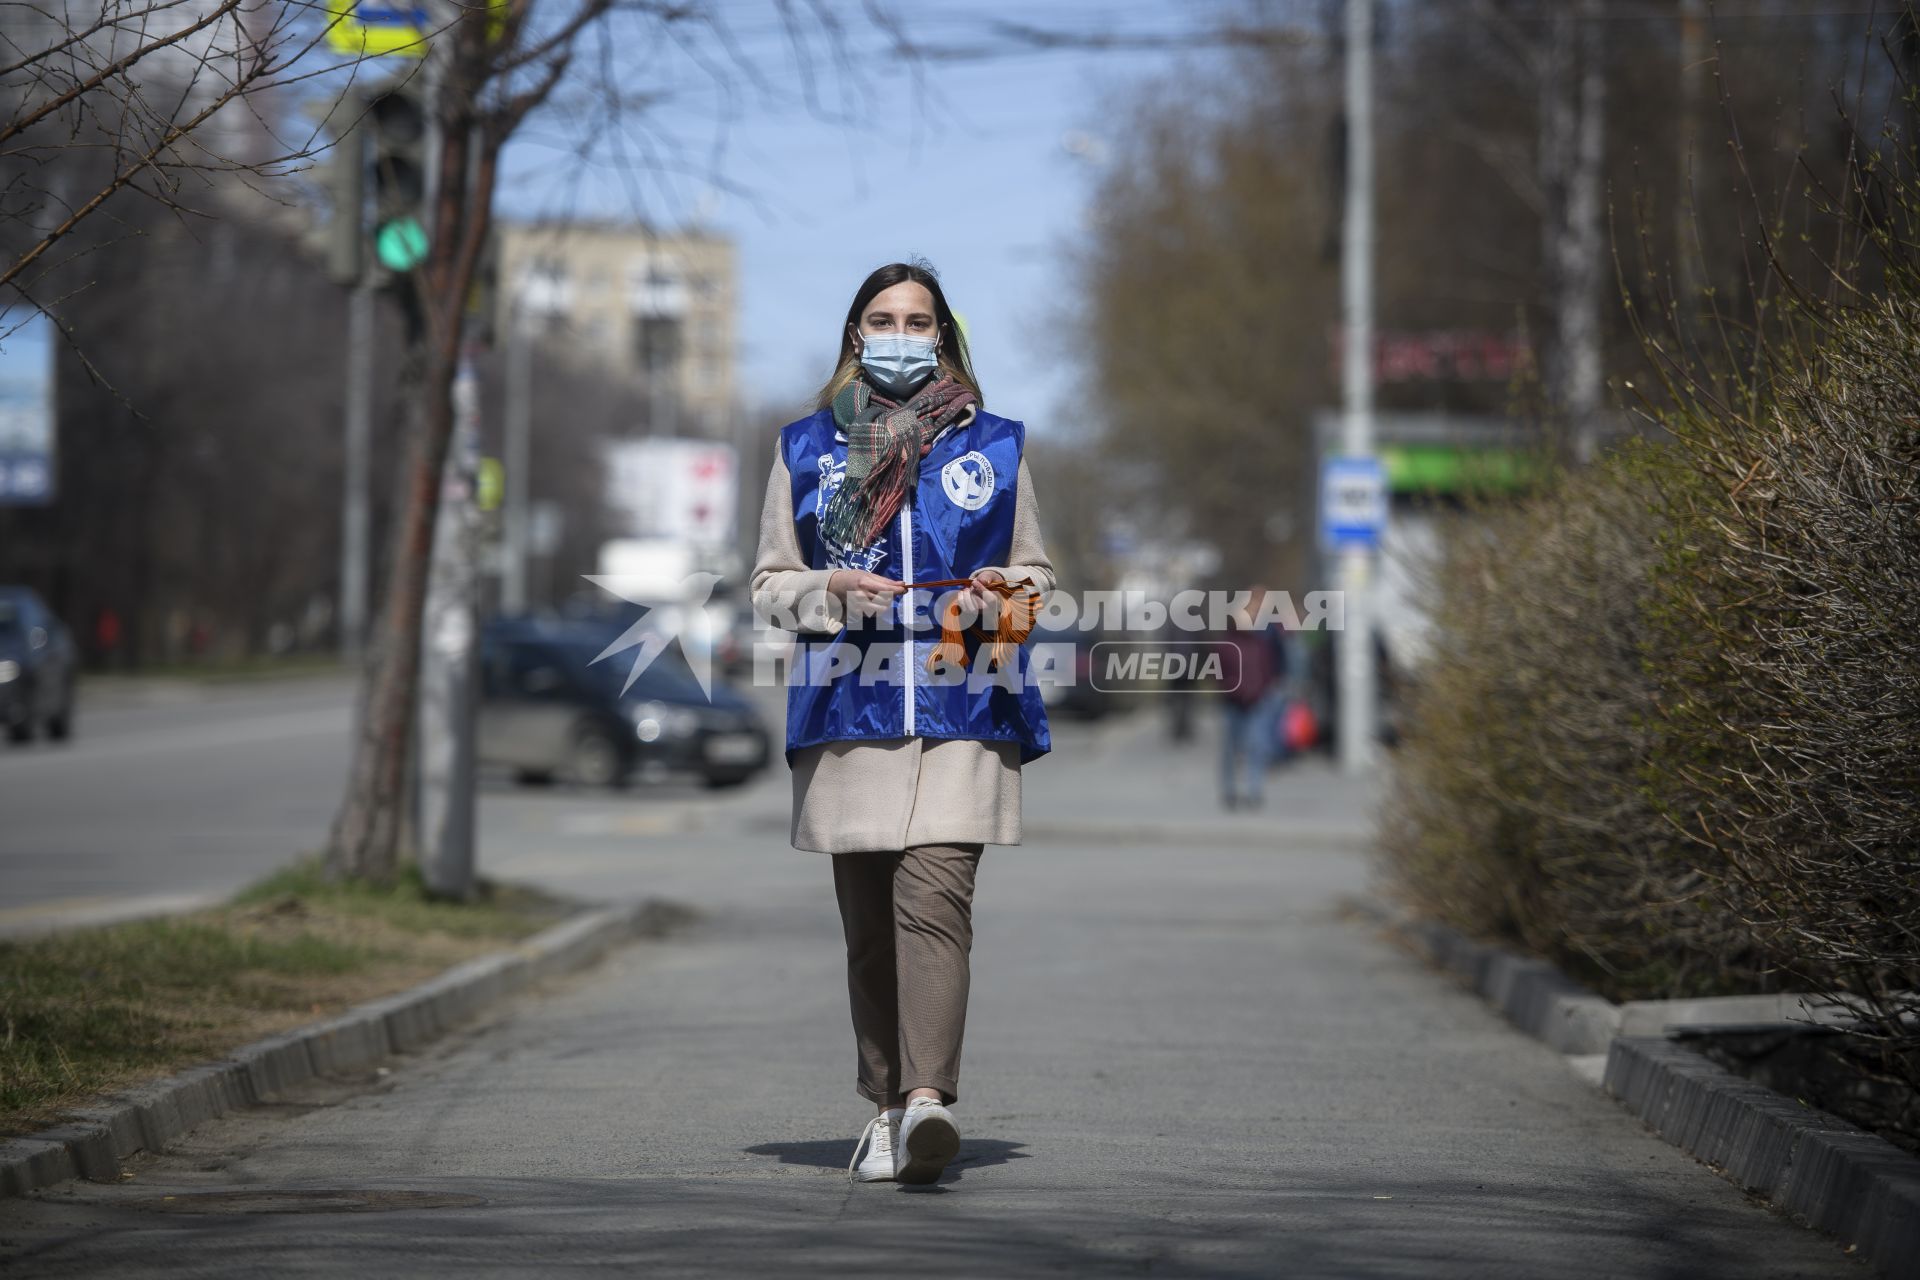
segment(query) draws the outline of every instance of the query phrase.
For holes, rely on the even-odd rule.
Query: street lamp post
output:
[[[1346,177],[1344,211],[1342,281],[1344,335],[1342,452],[1349,459],[1370,459],[1373,453],[1372,299],[1374,190],[1371,86],[1372,0],[1347,0],[1345,36]],[[1338,552],[1345,625],[1339,635],[1339,756],[1344,773],[1362,773],[1372,765],[1376,713],[1370,598],[1374,549],[1349,542]]]

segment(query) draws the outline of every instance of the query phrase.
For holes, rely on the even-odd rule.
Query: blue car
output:
[[[0,721],[10,742],[28,743],[43,729],[51,739],[65,740],[72,732],[77,664],[76,648],[70,633],[32,589],[0,584]]]

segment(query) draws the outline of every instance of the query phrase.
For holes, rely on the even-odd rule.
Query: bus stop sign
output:
[[[1333,457],[1323,460],[1320,491],[1320,542],[1328,550],[1359,548],[1371,550],[1378,548],[1387,517],[1387,490],[1384,466],[1377,457]]]

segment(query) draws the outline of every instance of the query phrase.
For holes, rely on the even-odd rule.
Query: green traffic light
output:
[[[428,234],[418,218],[403,217],[384,222],[375,234],[375,253],[381,265],[391,271],[410,271],[425,260],[429,246]]]

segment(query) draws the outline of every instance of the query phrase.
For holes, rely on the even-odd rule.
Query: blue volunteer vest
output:
[[[967,631],[968,666],[925,670],[930,648],[940,640],[939,607],[956,588],[924,588],[902,593],[887,616],[854,620],[829,639],[803,635],[796,642],[789,679],[786,754],[790,766],[797,749],[828,741],[914,736],[1015,741],[1023,765],[1051,751],[1049,726],[1038,686],[1029,682],[1030,646],[1022,644],[1007,672],[987,672],[986,643]],[[918,480],[887,527],[865,549],[835,545],[818,533],[818,514],[846,474],[848,444],[827,409],[781,428],[780,447],[791,477],[792,506],[799,545],[811,568],[857,568],[908,582],[968,577],[979,568],[1009,563],[1024,424],[976,409],[972,422],[945,430],[921,462]]]

